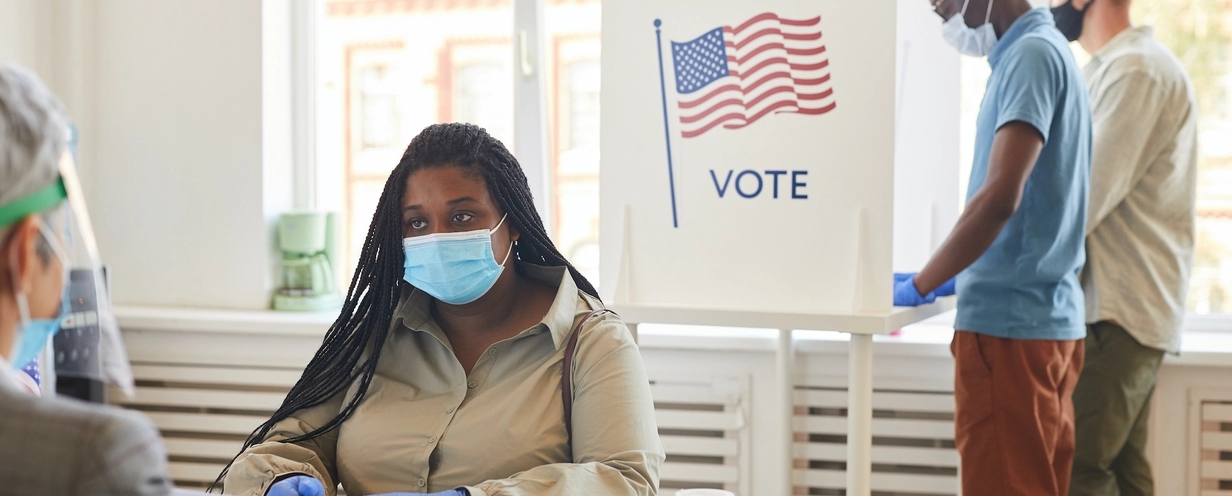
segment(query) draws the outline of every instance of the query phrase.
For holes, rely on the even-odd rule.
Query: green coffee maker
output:
[[[294,211],[281,214],[278,227],[278,242],[282,255],[282,284],[274,296],[274,309],[286,311],[326,311],[341,308],[343,301],[336,280],[335,264],[339,260],[340,248],[338,232],[338,213],[315,211]]]

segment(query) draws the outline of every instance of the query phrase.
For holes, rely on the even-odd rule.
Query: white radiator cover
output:
[[[1191,395],[1191,420],[1189,424],[1190,436],[1192,441],[1190,455],[1193,484],[1197,491],[1190,491],[1200,496],[1232,496],[1232,390],[1192,390]]]

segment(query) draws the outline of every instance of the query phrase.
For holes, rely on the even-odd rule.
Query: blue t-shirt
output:
[[[1085,261],[1085,229],[1091,154],[1091,116],[1086,86],[1065,37],[1057,30],[1048,8],[1035,8],[1018,18],[999,40],[987,58],[992,69],[978,117],[974,158],[967,200],[983,185],[988,173],[988,163],[994,135],[1005,124],[1017,120],[1035,127],[1044,139],[1043,149],[1025,186],[1021,204],[989,249],[957,278],[959,300],[955,328],[1004,338],[1021,339],[1072,340],[1085,337],[1084,298],[1078,275]]]

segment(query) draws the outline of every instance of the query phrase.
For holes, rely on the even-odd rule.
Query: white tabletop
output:
[[[895,307],[887,313],[842,314],[783,313],[767,311],[752,311],[712,308],[688,308],[647,305],[611,305],[626,323],[668,324],[805,330],[826,330],[857,334],[887,334],[912,324],[923,321],[954,309],[956,304],[955,297],[940,298],[936,303],[917,307]]]

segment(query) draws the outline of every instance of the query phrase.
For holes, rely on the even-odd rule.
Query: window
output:
[[[452,80],[449,110],[443,109],[437,119],[442,122],[467,122],[476,124],[484,128],[494,137],[511,147],[513,136],[512,56],[509,38],[493,38],[481,40],[448,40],[442,56],[441,69]]]
[[[357,74],[360,106],[359,132],[362,150],[386,149],[396,147],[400,133],[399,110],[397,104],[396,86],[390,81],[387,68],[383,65],[375,65],[361,69]]]
[[[504,83],[510,77],[508,68],[499,63],[481,62],[461,66],[456,72],[457,76],[453,106],[454,114],[452,120],[475,123],[487,129],[490,134],[505,143],[509,143],[512,137],[512,97],[509,85]]]
[[[554,96],[555,108],[550,122],[554,144],[553,180],[555,199],[555,225],[551,227],[559,249],[592,283],[598,285],[599,259],[599,83],[600,78],[598,32],[588,34],[557,34],[554,44],[554,61],[557,65]]]
[[[375,208],[386,180],[412,138],[423,128],[437,122],[465,121],[479,124],[508,145],[512,136],[512,9],[509,1],[326,0],[317,22],[316,57],[316,99],[317,207],[343,212],[344,257],[341,262],[348,276],[355,267]]]
[[[1133,0],[1132,17],[1134,25],[1154,25],[1156,38],[1176,54],[1193,80],[1199,112],[1199,177],[1196,253],[1187,305],[1190,311],[1197,313],[1232,313],[1232,175],[1232,4],[1219,0]],[[986,60],[963,57],[962,82],[962,128],[963,171],[961,189],[964,199],[974,143],[974,123],[989,72]],[[1072,46],[1080,66],[1090,58],[1075,42]]]
[[[514,16],[510,0],[325,0],[317,25],[316,52],[317,207],[343,211],[346,254],[342,264],[348,274],[355,267],[369,224],[385,182],[410,140],[424,127],[435,122],[471,122],[481,126],[512,149],[514,133]],[[545,39],[540,42],[546,59],[536,67],[547,83],[548,164],[522,164],[526,167],[546,167],[551,186],[546,203],[553,211],[547,229],[563,254],[596,284],[598,275],[599,59],[600,0],[546,0],[542,23]]]
[[[1188,301],[1189,310],[1199,313],[1232,313],[1232,299],[1228,299],[1232,286],[1232,4],[1215,0],[1136,0],[1133,5],[1134,23],[1154,25],[1157,38],[1174,52],[1184,65],[1194,84],[1199,115],[1198,194],[1197,245]]]
[[[548,0],[545,10],[545,51],[548,59],[549,127],[551,158],[550,182],[552,186],[553,224],[548,228],[558,248],[595,286],[599,286],[599,122],[600,34],[601,12],[599,0]]]

